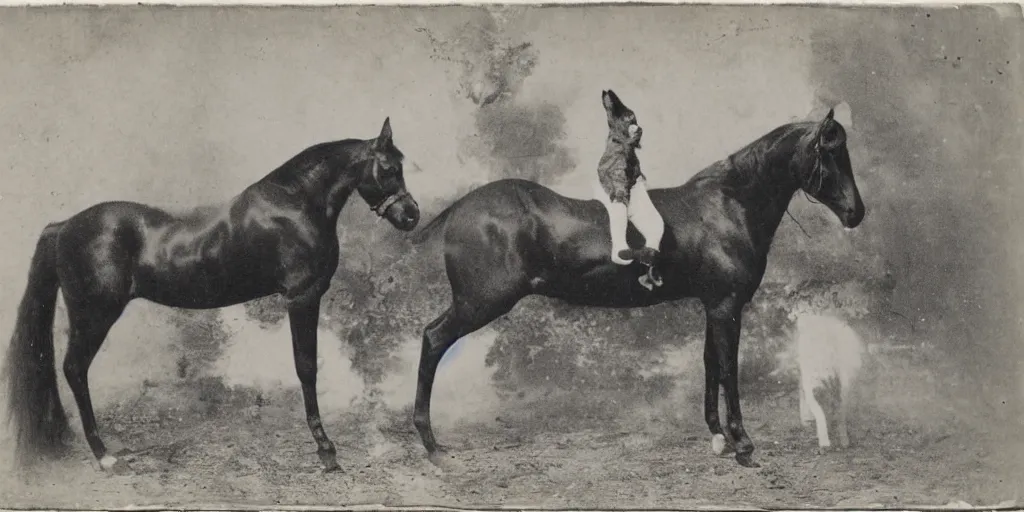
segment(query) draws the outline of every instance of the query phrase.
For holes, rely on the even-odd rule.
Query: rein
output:
[[[821,203],[813,199],[812,194],[818,193],[823,185],[824,173],[822,162],[822,150],[819,143],[815,143],[815,147],[816,155],[815,166],[811,173],[808,175],[806,180],[801,189],[807,199],[814,204],[821,204]],[[807,190],[815,179],[817,180],[817,184],[813,189],[814,191],[809,193]]]
[[[823,184],[824,172],[822,162],[822,157],[820,143],[815,143],[815,150],[816,154],[815,167],[807,177],[802,185],[800,190],[808,201],[814,204],[822,204],[813,198],[812,194],[807,191],[813,181],[818,180],[813,193],[819,192]],[[807,238],[811,238],[809,234],[790,212],[787,207],[785,212],[797,225]]]

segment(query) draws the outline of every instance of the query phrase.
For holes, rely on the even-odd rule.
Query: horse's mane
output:
[[[762,183],[773,178],[771,173],[774,169],[768,159],[781,154],[792,155],[792,151],[797,151],[800,140],[815,127],[816,123],[812,121],[804,121],[785,124],[776,128],[700,172],[693,178],[705,178],[717,176],[735,181],[736,186],[753,185]]]
[[[331,168],[347,167],[367,156],[362,146],[366,141],[358,139],[346,139],[336,141],[326,142],[310,146],[287,161],[261,179],[258,184],[267,183],[272,184],[290,191],[308,190],[316,185],[323,178],[322,174],[326,172]],[[392,152],[398,152],[396,147]]]

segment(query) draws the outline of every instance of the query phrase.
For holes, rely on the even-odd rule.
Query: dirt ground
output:
[[[28,474],[9,474],[3,479],[0,503],[7,507],[121,507],[135,505],[427,505],[469,507],[485,505],[606,508],[699,507],[897,507],[946,504],[955,499],[984,506],[1019,497],[1022,481],[1015,451],[979,437],[956,420],[919,422],[896,419],[881,406],[861,407],[851,425],[852,448],[818,455],[812,427],[800,426],[794,391],[744,399],[746,426],[757,446],[758,469],[741,468],[730,456],[713,457],[697,400],[627,410],[621,405],[637,397],[607,398],[603,408],[587,401],[587,397],[552,395],[509,400],[493,421],[460,424],[454,428],[436,428],[439,441],[453,448],[440,467],[429,462],[411,424],[411,410],[327,414],[326,429],[337,445],[343,472],[323,475],[294,390],[270,397],[234,392],[225,397],[204,396],[193,387],[147,394],[160,399],[143,399],[101,412],[100,422],[110,445],[131,447],[127,470],[119,474],[99,472],[80,437],[73,455]]]

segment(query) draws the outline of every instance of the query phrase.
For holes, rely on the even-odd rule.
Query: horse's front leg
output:
[[[336,460],[336,449],[324,431],[319,410],[316,388],[317,364],[317,332],[320,298],[290,303],[289,314],[295,364],[303,395],[308,426],[318,447],[318,455],[324,466],[324,472],[337,471],[341,469]]]
[[[720,372],[716,347],[713,335],[712,323],[709,316],[706,326],[706,335],[704,351],[705,385],[705,393],[704,410],[706,423],[712,435],[712,450],[717,455],[721,455],[726,450],[726,441],[722,429],[719,410]]]
[[[736,452],[735,457],[738,463],[746,467],[760,467],[751,459],[754,446],[743,425],[738,384],[738,353],[740,337],[742,304],[733,295],[707,309],[708,337],[717,356],[719,379],[724,390],[727,412],[727,424]],[[717,395],[717,386],[713,391]],[[711,393],[712,389],[705,392]]]

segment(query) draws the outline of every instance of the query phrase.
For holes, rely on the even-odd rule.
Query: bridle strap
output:
[[[804,181],[802,189],[809,201],[817,203],[818,202],[813,200],[812,195],[820,191],[821,186],[823,185],[824,173],[822,159],[822,149],[819,141],[815,145],[815,166]],[[817,180],[817,187],[812,193],[808,190],[815,179]]]
[[[371,208],[378,216],[383,217],[391,206],[403,199],[407,198],[411,198],[411,194],[405,190],[403,190],[397,193],[393,194],[386,197],[380,202]],[[415,203],[414,199],[411,200]]]
[[[388,209],[397,202],[402,200],[408,198],[415,204],[416,202],[408,191],[404,189],[396,193],[387,196],[375,205],[371,205],[371,210],[380,217],[384,217]],[[378,168],[379,170],[379,162],[373,158],[373,169],[371,170],[372,176],[378,187],[382,189],[379,179]]]

